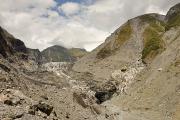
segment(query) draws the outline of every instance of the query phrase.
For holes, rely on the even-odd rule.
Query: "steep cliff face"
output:
[[[9,57],[7,56],[12,55],[19,52],[23,53],[27,53],[27,50],[24,44],[21,40],[15,38],[5,30],[4,29],[0,27],[0,54],[4,57]]]
[[[176,5],[171,8],[168,12],[166,16],[166,19],[165,19],[167,23],[167,26],[166,28],[168,31],[171,27],[175,27],[180,26],[180,3]]]
[[[30,59],[38,63],[38,64],[42,64],[43,63],[42,59],[42,55],[40,51],[38,50],[40,49],[32,49],[28,48],[28,52],[29,58]]]

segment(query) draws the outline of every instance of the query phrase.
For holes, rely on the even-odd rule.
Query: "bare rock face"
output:
[[[168,12],[165,19],[167,23],[166,28],[168,30],[174,27],[176,27],[180,26],[180,3],[176,5],[171,8]]]
[[[0,46],[1,44],[0,48],[0,52],[3,57],[7,57],[9,55],[7,54],[12,54],[13,52],[13,51],[10,47],[9,45],[8,47],[8,41],[6,40],[8,36],[13,37],[7,33],[4,29],[0,28]]]
[[[2,28],[0,26],[0,52],[2,56],[7,57],[8,55],[12,55],[16,53],[16,52],[27,53],[27,49],[24,44],[21,40],[16,39],[6,31]]]
[[[43,61],[42,60],[42,55],[40,51],[38,50],[40,49],[32,49],[28,48],[28,52],[29,58],[30,59],[34,61],[40,65],[41,65]]]
[[[171,7],[166,16],[166,19],[167,21],[171,19],[175,16],[179,14],[180,12],[180,3],[176,5],[172,7]]]

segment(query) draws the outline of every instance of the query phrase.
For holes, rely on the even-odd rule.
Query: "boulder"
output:
[[[4,70],[4,71],[9,73],[10,72],[10,68],[9,68],[6,66],[0,63],[0,68]]]
[[[110,92],[104,91],[99,91],[95,93],[95,97],[97,98],[97,103],[100,104],[105,101],[110,99],[112,95]]]
[[[43,102],[39,102],[39,103],[32,106],[31,105],[28,111],[29,114],[34,115],[35,115],[35,114],[38,110],[48,115],[49,116],[53,110],[53,106],[47,104]]]

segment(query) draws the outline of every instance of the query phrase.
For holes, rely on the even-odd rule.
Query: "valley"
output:
[[[170,8],[166,16],[154,13],[142,15],[129,20],[121,26],[105,40],[105,42],[89,53],[85,49],[75,48],[67,48],[56,45],[50,47],[42,51],[35,49],[27,48],[22,41],[14,37],[0,26],[0,120],[179,120],[180,118],[180,43],[180,3]]]

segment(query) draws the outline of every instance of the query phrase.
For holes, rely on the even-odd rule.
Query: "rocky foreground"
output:
[[[114,82],[104,83],[104,87],[97,86],[94,82],[94,85],[92,81],[88,83],[84,80],[78,81],[72,78],[67,74],[66,74],[72,65],[69,63],[49,63],[44,65],[36,71],[32,69],[28,70],[18,68],[14,62],[13,66],[3,59],[1,59],[0,70],[1,77],[0,80],[1,84],[0,91],[0,119],[5,120],[15,120],[13,119],[22,120],[42,120],[46,119],[51,120],[64,120],[68,119],[73,120],[81,120],[85,119],[89,120],[98,119],[113,119],[121,117],[119,111],[113,111],[109,110],[108,106],[100,104],[111,97],[115,93],[117,89]],[[98,89],[102,91],[103,92],[97,92]]]

